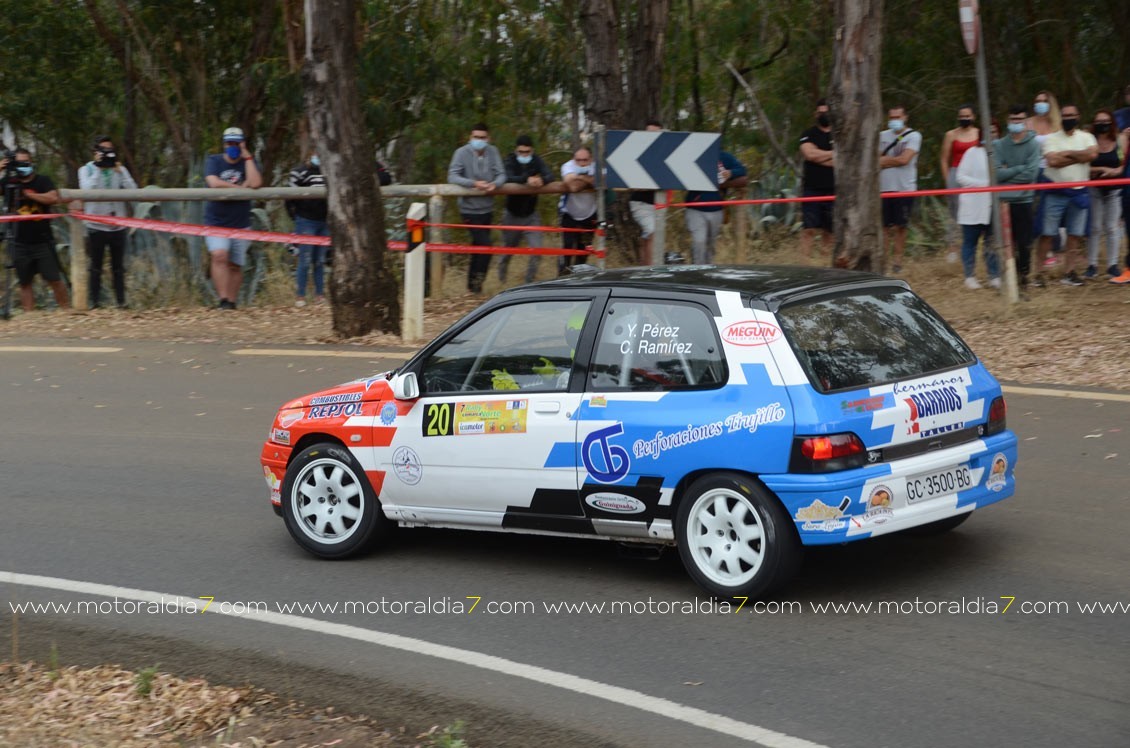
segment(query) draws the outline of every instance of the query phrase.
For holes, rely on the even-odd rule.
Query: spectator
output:
[[[532,138],[528,135],[522,135],[517,138],[514,151],[507,156],[504,163],[506,182],[530,187],[539,188],[554,181],[553,172],[541,157],[535,153]],[[502,224],[512,226],[540,226],[537,194],[513,194],[506,197]],[[524,234],[528,246],[534,247],[539,246],[539,232],[514,230],[503,232],[503,245],[508,248],[518,247]],[[530,255],[525,277],[525,283],[533,282],[541,258],[537,255]],[[505,282],[510,259],[510,255],[501,255],[499,262],[499,280]]]
[[[904,106],[900,105],[888,109],[888,129],[881,132],[879,141],[880,159],[880,192],[914,192],[917,188],[917,160],[921,149],[922,135],[907,125],[907,112]],[[914,200],[913,195],[882,199],[882,212],[887,250],[894,247],[892,272],[901,272],[909,222]]]
[[[692,259],[694,263],[700,265],[713,263],[716,242],[724,220],[723,205],[710,205],[698,207],[686,206],[685,211],[686,225],[692,239]],[[725,189],[745,187],[748,182],[746,169],[730,152],[719,151],[718,175],[719,191],[687,191],[686,196],[686,203],[707,202],[723,201]]]
[[[448,170],[448,182],[476,190],[481,194],[459,197],[458,202],[463,223],[480,227],[489,227],[493,222],[493,193],[506,182],[506,176],[501,156],[497,148],[489,143],[489,130],[485,124],[477,123],[471,129],[469,142],[454,151]],[[468,271],[468,290],[474,294],[480,294],[490,263],[490,254],[471,254]],[[491,232],[489,228],[470,228],[470,244],[477,246],[491,246]]]
[[[956,171],[966,151],[980,143],[980,130],[974,126],[975,118],[973,106],[965,104],[957,109],[958,127],[946,132],[942,143],[940,156],[941,174],[947,175],[946,187],[952,189],[957,187]],[[956,262],[957,233],[953,230],[957,224],[958,199],[960,195],[951,194],[946,196],[952,222],[947,224],[947,261]]]
[[[986,192],[959,194],[957,221],[962,228],[963,238],[961,253],[966,288],[973,289],[983,288],[975,276],[976,249],[979,241],[983,241],[985,262],[990,286],[999,289],[1001,285],[999,259],[995,248],[991,247],[992,195]],[[954,174],[956,184],[963,188],[986,187],[990,185],[990,173],[986,149],[976,142],[973,147],[965,150],[964,155]]]
[[[1093,135],[1079,128],[1079,109],[1073,104],[1063,104],[1061,108],[1062,130],[1049,135],[1043,144],[1042,151],[1048,165],[1044,175],[1052,182],[1082,182],[1088,180],[1091,163],[1097,155],[1097,144]],[[1061,218],[1066,221],[1068,237],[1064,260],[1064,275],[1061,280],[1064,285],[1075,286],[1084,285],[1073,269],[1083,236],[1086,234],[1088,215],[1088,191],[1083,187],[1047,190],[1042,241],[1043,251],[1051,251],[1052,235],[1058,234]]]
[[[1116,125],[1118,130],[1122,131],[1130,129],[1130,85],[1127,85],[1123,92],[1125,106],[1116,110],[1114,114]]]
[[[1096,277],[1100,246],[1105,235],[1107,254],[1107,276],[1112,279],[1119,277],[1121,272],[1118,266],[1118,258],[1122,232],[1119,223],[1122,216],[1122,187],[1089,187],[1090,211],[1090,229],[1088,239],[1088,267],[1084,275],[1088,278]],[[1091,130],[1095,137],[1097,145],[1097,156],[1090,166],[1090,180],[1120,179],[1125,169],[1128,136],[1116,130],[1114,113],[1107,109],[1101,109],[1095,114]]]
[[[563,233],[562,246],[566,249],[583,249],[591,245],[597,218],[597,194],[593,192],[595,167],[593,163],[591,151],[583,147],[575,151],[573,159],[565,163],[561,169],[562,178],[568,191],[561,203],[561,227],[573,229],[587,229],[584,233],[573,231]],[[570,266],[583,262],[580,255],[564,255],[559,258],[558,269],[559,276],[565,274]]]
[[[1055,96],[1049,91],[1043,90],[1035,94],[1032,115],[1026,123],[1028,128],[1036,133],[1036,142],[1041,148],[1049,135],[1061,129],[1060,108]],[[1035,193],[1034,218],[1034,234],[1040,236],[1043,230],[1047,191],[1042,190]],[[1053,238],[1053,252],[1046,257],[1040,256],[1037,261],[1041,268],[1054,266],[1058,261],[1055,253],[1060,251],[1060,239],[1058,231]],[[1048,183],[1049,181],[1044,174],[1047,164],[1046,159],[1041,156],[1037,183]],[[1042,268],[1035,278],[1042,286]]]
[[[834,148],[829,107],[823,98],[817,102],[815,113],[816,124],[800,135],[800,151],[804,160],[802,197],[835,196],[834,167]],[[812,244],[816,234],[821,235],[821,256],[829,254],[834,236],[834,201],[802,203],[803,228],[800,240],[800,253],[805,260],[810,259]]]
[[[205,177],[208,187],[218,189],[244,188],[257,189],[263,184],[260,170],[246,145],[243,130],[237,127],[228,127],[223,134],[224,152],[207,156],[205,168]],[[211,278],[219,298],[219,310],[235,310],[243,278],[242,268],[246,260],[251,240],[207,235],[206,243],[210,256]],[[204,223],[208,226],[231,229],[251,229],[251,200],[208,201],[205,206]]]
[[[642,266],[648,266],[652,264],[652,250],[656,221],[656,210],[654,205],[656,190],[637,190],[630,192],[629,206],[633,221],[640,227],[640,241],[638,249],[638,264]],[[646,122],[645,130],[649,132],[660,132],[664,128],[656,119]]]
[[[68,291],[61,277],[61,269],[55,249],[53,231],[50,219],[18,221],[9,248],[11,261],[16,271],[22,308],[26,313],[34,310],[33,279],[38,273],[51,289],[57,306],[62,309],[69,305]],[[37,215],[49,213],[48,207],[62,201],[50,177],[36,173],[31,153],[26,148],[16,148],[14,154],[16,175],[0,180],[5,195],[11,194],[10,214]],[[10,160],[0,158],[0,172],[4,172]]]
[[[299,244],[296,271],[296,307],[305,307],[308,276],[312,267],[316,303],[324,303],[324,269],[328,247],[324,245]],[[325,237],[329,236],[327,220],[328,202],[324,199],[309,199],[305,200],[290,200],[285,203],[288,214],[294,219],[294,230],[296,234]],[[321,170],[319,156],[313,152],[306,162],[295,167],[289,174],[288,183],[290,187],[308,188],[325,186],[326,182]]]
[[[89,267],[89,298],[90,308],[98,308],[101,304],[101,282],[105,253],[109,248],[112,279],[117,308],[127,308],[125,288],[125,257],[128,232],[125,227],[91,221],[85,221]],[[94,141],[93,159],[78,170],[79,189],[86,190],[137,189],[137,184],[117,155],[112,139],[108,136],[100,136]],[[72,209],[83,210],[89,215],[129,217],[130,213],[129,204],[123,201],[109,202],[90,202],[86,205],[72,203]]]
[[[996,164],[998,184],[1030,185],[1035,182],[1039,171],[1040,148],[1036,141],[1035,133],[1026,127],[1027,109],[1022,105],[1014,105],[1009,109],[1008,126],[1008,136],[994,141],[994,156]],[[1032,204],[1034,189],[1001,193],[1001,200],[1008,206],[1013,243],[1020,286],[1023,290],[1029,286],[1031,245],[1033,238]]]

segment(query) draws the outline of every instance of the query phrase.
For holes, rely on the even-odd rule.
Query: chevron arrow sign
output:
[[[610,130],[606,134],[606,148],[607,187],[614,188],[714,191],[718,188],[717,177],[721,136],[715,133],[631,131]]]

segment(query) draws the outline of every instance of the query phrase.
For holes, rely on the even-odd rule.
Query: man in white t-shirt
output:
[[[1048,165],[1043,174],[1051,181],[1062,183],[1088,181],[1090,174],[1090,164],[1098,155],[1097,141],[1093,135],[1079,128],[1079,109],[1074,103],[1061,104],[1062,130],[1049,134],[1042,145],[1042,151]],[[1075,261],[1079,254],[1082,238],[1086,235],[1089,209],[1089,195],[1085,186],[1045,190],[1044,224],[1041,228],[1041,257],[1051,250],[1053,237],[1057,234],[1062,219],[1065,223],[1068,236],[1064,260],[1064,275],[1060,283],[1071,286],[1083,286],[1074,269]]]
[[[881,132],[879,140],[880,162],[880,189],[881,193],[894,192],[913,192],[917,190],[917,162],[922,144],[922,135],[907,125],[907,112],[905,106],[899,105],[888,109],[888,129]],[[910,215],[913,207],[914,196],[882,198],[882,214],[887,251],[893,250],[892,272],[901,272]]]
[[[573,159],[565,163],[561,169],[562,179],[568,191],[561,207],[561,228],[578,229],[588,229],[584,233],[573,231],[564,232],[562,242],[563,249],[582,249],[592,244],[593,231],[596,227],[597,213],[597,195],[593,190],[595,169],[590,149],[582,147],[575,152]],[[559,260],[559,274],[564,274],[570,266],[584,261],[581,255],[562,255]]]

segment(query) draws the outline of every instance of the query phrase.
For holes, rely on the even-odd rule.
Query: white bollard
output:
[[[404,292],[402,328],[402,338],[406,343],[421,342],[424,336],[424,309],[426,250],[426,244],[423,240],[423,228],[421,224],[427,217],[427,207],[425,203],[417,202],[411,204],[407,214],[408,248],[405,254],[404,277]]]

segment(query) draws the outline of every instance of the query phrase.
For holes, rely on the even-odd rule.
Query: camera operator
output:
[[[90,303],[91,309],[100,307],[101,283],[105,252],[109,249],[114,292],[118,308],[126,309],[125,282],[125,259],[127,231],[124,227],[86,220]],[[112,139],[108,136],[101,136],[95,140],[92,160],[78,169],[79,185],[81,190],[137,189],[137,185],[127,169],[119,160]],[[110,202],[89,202],[84,212],[90,215],[128,217],[130,213],[128,204],[122,201]],[[83,210],[82,203],[72,203],[72,209]]]
[[[26,313],[34,310],[34,297],[32,283],[35,275],[39,274],[52,290],[57,305],[61,310],[69,305],[69,295],[62,279],[54,244],[53,229],[49,220],[17,221],[9,249],[19,282],[21,305]],[[0,182],[3,188],[9,214],[18,215],[36,215],[49,213],[49,206],[62,202],[51,178],[36,173],[31,153],[26,148],[16,148],[13,154],[14,175],[10,170],[8,158],[0,159],[0,169],[5,175]]]

